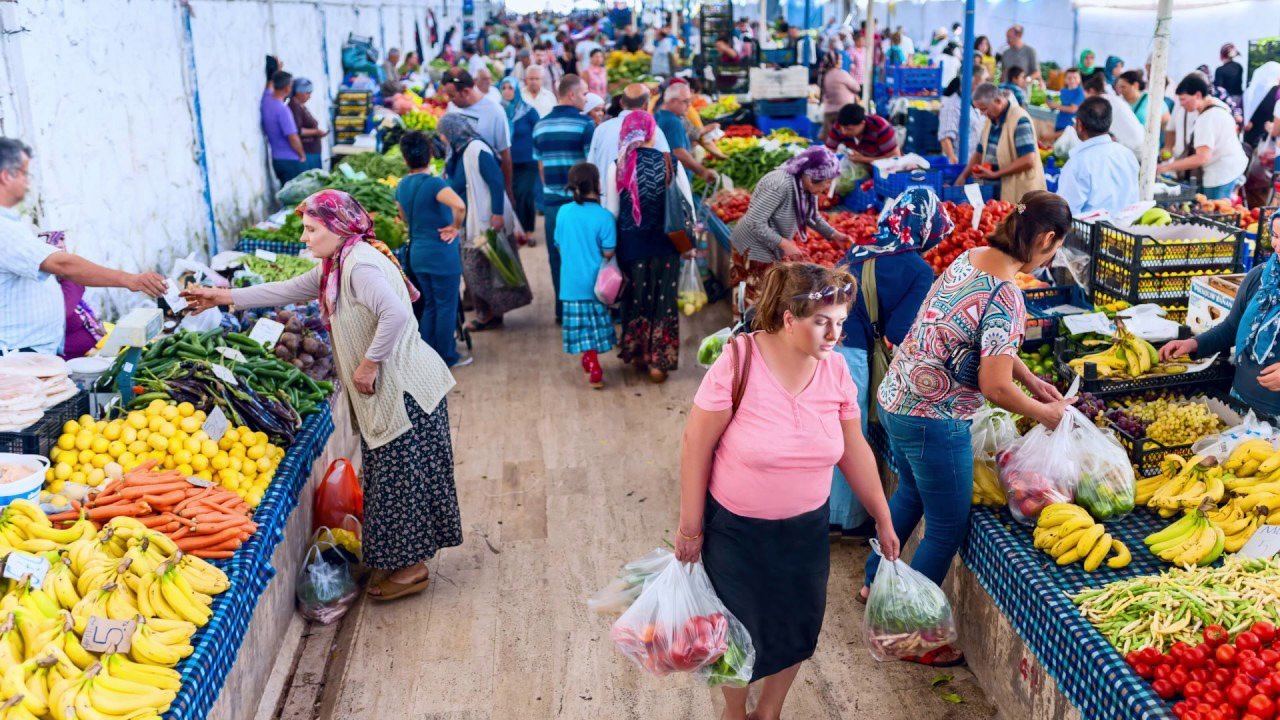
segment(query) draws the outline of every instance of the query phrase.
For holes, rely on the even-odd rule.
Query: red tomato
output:
[[[1240,661],[1240,670],[1254,680],[1258,680],[1268,675],[1269,668],[1266,662],[1259,657],[1250,657]]]
[[[1191,679],[1203,683],[1208,681],[1211,676],[1210,672],[1207,668],[1201,667],[1190,671],[1189,675]]]
[[[1242,708],[1246,706],[1253,694],[1253,690],[1248,684],[1237,682],[1229,687],[1226,692],[1226,699],[1233,705],[1237,707]]]
[[[1242,663],[1245,659],[1253,657],[1258,657],[1258,651],[1251,649],[1237,649],[1237,664]]]
[[[1230,670],[1223,668],[1219,668],[1213,671],[1212,680],[1225,688],[1230,685],[1233,675]]]
[[[1166,700],[1172,698],[1176,693],[1175,689],[1169,681],[1164,679],[1157,679],[1152,684],[1153,689],[1159,697]]]
[[[1257,694],[1250,698],[1247,707],[1248,712],[1259,717],[1263,720],[1269,720],[1274,716],[1275,710],[1275,705],[1273,701],[1264,695]]]
[[[1215,647],[1224,643],[1230,638],[1226,629],[1220,625],[1209,625],[1201,632],[1205,643],[1211,647]]]
[[[1228,667],[1233,666],[1236,662],[1236,658],[1237,652],[1234,646],[1228,644],[1218,645],[1215,651],[1215,659],[1219,665]]]
[[[1277,689],[1271,677],[1264,677],[1254,685],[1254,693],[1274,698],[1277,693]]]
[[[1162,664],[1155,667],[1153,673],[1153,677],[1156,679],[1168,679],[1174,668],[1172,665],[1166,664]]]
[[[1187,670],[1180,667],[1176,667],[1169,677],[1170,682],[1177,688],[1181,688],[1186,685],[1190,678]]]
[[[1192,646],[1184,642],[1179,641],[1173,644],[1168,651],[1168,655],[1178,660],[1185,656],[1186,652],[1190,650]]]
[[[1274,667],[1277,662],[1280,662],[1280,651],[1269,648],[1259,651],[1259,657],[1270,667]]]
[[[1203,646],[1197,646],[1190,649],[1185,652],[1181,661],[1183,665],[1191,669],[1200,668],[1204,666],[1210,655],[1209,649]]]
[[[1205,715],[1206,720],[1227,720],[1227,716],[1219,709],[1214,709]]]
[[[1216,707],[1221,705],[1225,700],[1225,695],[1221,690],[1214,688],[1210,688],[1205,691],[1203,698],[1205,702]]]
[[[1269,644],[1276,640],[1277,634],[1276,628],[1273,624],[1263,621],[1259,621],[1254,624],[1249,632],[1257,637],[1262,643]]]
[[[1181,718],[1189,708],[1187,701],[1179,701],[1173,705],[1172,710],[1175,716]]]
[[[1235,643],[1238,650],[1249,650],[1258,651],[1261,646],[1261,642],[1258,636],[1249,631],[1241,632],[1236,638]]]
[[[1150,679],[1153,677],[1154,671],[1153,667],[1146,662],[1138,662],[1133,669],[1142,679]]]
[[[1191,680],[1184,685],[1182,689],[1182,694],[1189,700],[1199,700],[1205,691],[1205,687],[1203,682],[1196,680]]]

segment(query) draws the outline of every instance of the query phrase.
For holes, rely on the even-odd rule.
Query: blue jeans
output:
[[[847,530],[855,528],[864,523],[870,517],[859,500],[853,493],[838,466],[834,468],[830,500],[830,525]],[[869,389],[870,380],[868,354],[867,350],[837,345],[835,349],[845,358],[852,379],[858,390],[858,403],[861,416],[862,430],[865,438],[868,429]]]
[[[901,542],[905,544],[923,516],[926,522],[924,535],[910,563],[911,567],[940,585],[944,579],[967,530],[973,483],[969,420],[943,420],[890,413],[880,407],[880,418],[889,437],[893,456],[900,473],[897,488],[889,503],[894,530]],[[866,584],[871,585],[881,558],[873,552],[866,565]]]
[[[272,158],[272,168],[277,178],[282,185],[288,182],[307,169],[307,164],[302,160],[284,158],[280,159]]]
[[[1208,199],[1212,200],[1217,199],[1225,199],[1230,197],[1235,188],[1243,182],[1243,177],[1239,177],[1225,184],[1212,187],[1205,187],[1201,189],[1201,193]]]
[[[557,322],[562,321],[563,311],[563,306],[559,296],[561,257],[555,239],[556,215],[564,203],[559,199],[545,199],[544,231],[554,291],[556,299],[555,306],[555,317]]]
[[[320,169],[322,166],[322,154],[317,152],[318,153],[307,153],[306,158],[305,169],[309,170],[312,169]]]
[[[419,318],[419,333],[423,340],[436,351],[448,366],[453,366],[459,359],[454,333],[456,328],[461,274],[430,274],[415,271],[414,276],[417,281],[424,307]]]

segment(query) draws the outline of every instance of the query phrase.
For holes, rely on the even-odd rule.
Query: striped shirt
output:
[[[732,231],[732,248],[752,261],[771,263],[783,259],[778,247],[783,240],[796,240],[798,229],[795,190],[793,176],[780,167],[764,175],[753,191],[748,211],[739,221]],[[821,213],[816,213],[809,224],[824,237],[830,239],[836,231],[826,222]]]
[[[592,119],[572,106],[557,105],[550,113],[539,121],[533,130],[533,158],[542,164],[544,202],[561,203],[572,201],[572,195],[566,188],[569,170],[574,164],[584,161],[591,146],[594,124]]]
[[[14,208],[0,208],[0,309],[0,350],[32,349],[39,352],[57,354],[61,349],[65,334],[65,315],[62,290],[56,275],[40,270],[41,264],[59,249],[41,241]]]
[[[861,155],[872,157],[883,157],[891,154],[897,146],[895,134],[890,123],[883,118],[876,115],[866,115],[864,127],[860,136],[856,137],[845,135],[838,123],[833,123],[826,142],[828,148],[836,151],[842,143]]]
[[[1015,149],[1014,155],[1019,158],[1037,150],[1035,133],[1029,116],[1023,116],[1018,122],[1014,132]],[[1002,134],[1003,124],[1008,114],[1007,107],[1005,112],[999,119],[990,121],[991,128],[988,134],[988,140],[984,152],[984,162],[991,164],[992,169],[998,169],[998,159],[997,150]]]

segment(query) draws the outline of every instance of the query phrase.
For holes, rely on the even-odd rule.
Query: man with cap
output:
[[[313,84],[309,79],[299,77],[294,80],[292,92],[288,104],[288,109],[292,113],[305,157],[305,169],[316,169],[322,166],[322,143],[321,138],[327,134],[327,130],[320,127],[318,122],[305,106],[313,93]]]
[[[460,67],[454,67],[447,70],[441,81],[441,89],[450,100],[446,114],[461,114],[470,121],[477,134],[499,156],[507,197],[514,197],[512,185],[513,174],[511,152],[510,130],[506,113],[501,105],[488,98],[478,90],[471,75]]]

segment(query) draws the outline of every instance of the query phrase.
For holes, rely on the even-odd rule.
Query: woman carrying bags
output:
[[[389,600],[421,592],[429,584],[427,562],[441,548],[461,545],[462,534],[454,481],[452,448],[446,396],[455,381],[440,357],[412,329],[411,303],[418,295],[385,245],[374,237],[372,219],[360,204],[344,192],[329,189],[306,198],[295,211],[303,218],[303,243],[321,262],[314,270],[290,280],[237,289],[189,288],[182,293],[196,313],[216,306],[234,304],[240,308],[280,306],[319,299],[321,318],[331,334],[335,363],[361,442],[364,499],[363,561],[380,572],[367,591],[374,600]]]
[[[890,501],[894,531],[900,537],[910,537],[922,517],[927,521],[923,537],[910,566],[941,586],[967,528],[972,488],[972,453],[970,443],[970,418],[989,401],[1002,408],[1030,418],[1051,429],[1057,426],[1069,402],[1050,384],[1037,378],[1017,354],[1025,332],[1026,312],[1023,296],[1014,279],[1017,272],[1031,273],[1051,260],[1071,227],[1071,213],[1064,199],[1044,191],[1028,192],[988,239],[990,246],[966,251],[935,281],[910,331],[895,355],[878,392],[879,418],[887,432],[900,483]],[[948,645],[909,660],[939,667],[963,662],[960,652]],[[877,555],[869,558],[860,598],[865,600],[879,564]],[[1029,398],[1015,380],[1033,394]]]
[[[779,260],[796,260],[804,257],[798,243],[806,241],[807,228],[811,227],[824,237],[844,245],[852,243],[849,236],[832,228],[818,210],[817,195],[827,193],[835,177],[839,176],[839,163],[834,153],[823,146],[810,147],[762,177],[754,189],[747,212],[733,229],[731,283],[733,287],[746,282],[744,303],[747,307],[754,306],[764,274]]]
[[[880,544],[887,558],[897,558],[899,545],[876,470],[876,460],[862,433],[856,391],[836,347],[855,292],[855,280],[845,271],[804,263],[775,264],[765,277],[754,321],[755,332],[734,339],[704,377],[685,426],[682,453],[680,519],[676,534],[676,557],[683,562],[702,561],[719,598],[749,632],[756,652],[752,681],[764,682],[751,720],[778,720],[787,694],[803,662],[814,653],[824,618],[829,575],[828,506],[831,466],[839,464],[860,499],[876,519]],[[726,720],[746,720],[749,688],[724,687]]]
[[[623,296],[620,314],[622,328],[621,359],[641,372],[647,372],[652,382],[661,384],[679,365],[679,327],[677,292],[681,260],[679,252],[665,232],[666,195],[669,183],[675,182],[675,171],[667,155],[653,148],[657,126],[653,116],[642,110],[634,110],[625,115],[620,131],[620,152],[607,186],[607,208],[617,216],[618,258],[621,269],[628,282]]]
[[[475,246],[475,239],[491,229],[519,234],[523,232],[512,205],[506,198],[500,166],[492,149],[477,135],[471,122],[462,114],[445,114],[438,123],[437,134],[445,140],[448,149],[444,170],[444,179],[465,202],[467,210],[461,246],[463,274],[474,304],[476,317],[467,327],[473,332],[502,327],[504,313],[532,303],[532,292],[527,282],[517,288],[504,285],[482,251]],[[520,262],[515,243],[511,243],[511,255],[518,267]]]
[[[603,263],[613,257],[616,247],[616,229],[614,217],[600,205],[599,171],[590,162],[579,162],[569,169],[567,187],[573,196],[573,201],[562,205],[558,211],[554,240],[561,254],[561,279],[559,291],[564,310],[562,330],[564,351],[571,354],[582,353],[582,367],[592,388],[603,388],[603,373],[599,360],[599,353],[610,351],[618,341],[608,307],[596,298],[595,290],[596,280]]]
[[[533,130],[540,117],[537,111],[522,98],[519,81],[512,75],[508,75],[501,80],[502,105],[506,112],[511,140],[513,202],[516,216],[523,228],[530,229],[535,228],[539,178],[538,164],[533,156]]]
[[[881,214],[876,235],[870,244],[851,246],[841,263],[859,282],[859,291],[847,322],[842,343],[836,349],[845,359],[858,395],[864,435],[877,410],[871,403],[887,368],[889,353],[886,342],[895,347],[902,343],[933,283],[933,270],[921,255],[952,232],[954,225],[935,192],[928,187],[911,187],[888,204]],[[859,530],[869,519],[864,509],[853,495],[840,469],[836,467],[833,473],[831,496],[831,530],[846,535],[864,535]]]

